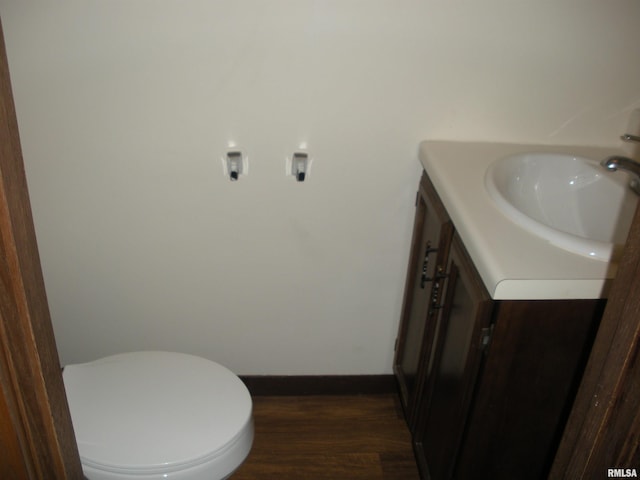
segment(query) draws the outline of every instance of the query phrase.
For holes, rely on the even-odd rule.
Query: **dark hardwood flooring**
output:
[[[410,440],[410,435],[405,423],[397,396],[390,394],[378,395],[328,396],[254,396],[255,439],[252,450],[247,460],[233,476],[232,480],[274,479],[285,480],[321,480],[325,479],[338,480],[415,480],[419,478]]]

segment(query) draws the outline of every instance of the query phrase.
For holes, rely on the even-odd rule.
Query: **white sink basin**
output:
[[[594,160],[565,154],[545,153],[524,153],[510,156],[496,160],[487,169],[485,177],[485,187],[498,208],[514,223],[534,234],[565,250],[588,257],[607,261],[617,256],[626,239],[638,198],[628,187],[629,176],[623,172],[609,173]]]

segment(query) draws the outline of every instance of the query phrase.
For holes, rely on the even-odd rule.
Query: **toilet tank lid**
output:
[[[63,373],[64,383],[81,460],[84,464],[103,469],[146,473],[172,471],[211,460],[237,439],[251,423],[252,402],[248,390],[237,376],[221,365],[201,357],[171,352],[133,352],[106,357],[89,363],[66,366]]]

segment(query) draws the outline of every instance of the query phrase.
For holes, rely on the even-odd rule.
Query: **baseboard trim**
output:
[[[275,396],[280,395],[284,396],[305,395],[346,395],[369,394],[382,394],[397,393],[397,387],[394,376],[390,375],[339,375],[281,376],[240,376],[252,395],[257,396]]]

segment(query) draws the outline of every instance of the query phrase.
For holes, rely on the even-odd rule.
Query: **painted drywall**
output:
[[[429,138],[575,144],[616,145],[631,110],[640,106],[640,64],[635,53],[640,42],[640,3],[634,0],[603,2],[352,0],[192,0],[34,1],[0,0],[0,6],[37,235],[59,353],[64,365],[126,350],[169,349],[198,354],[219,361],[240,374],[389,374],[400,311],[419,167],[416,156],[419,141]],[[221,157],[232,142],[249,157],[249,174],[232,183],[222,173]],[[285,176],[285,159],[304,143],[314,163],[304,184]]]

